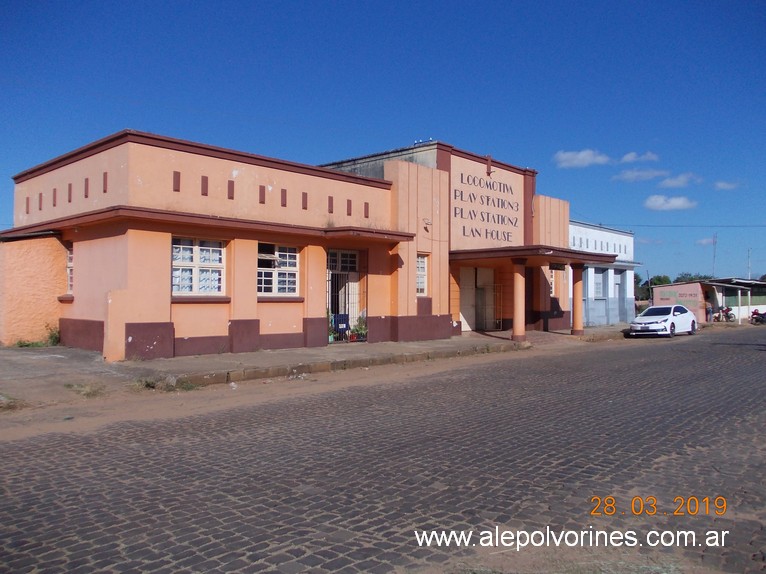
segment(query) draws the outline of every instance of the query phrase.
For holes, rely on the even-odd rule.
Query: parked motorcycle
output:
[[[714,320],[720,322],[734,322],[736,319],[736,317],[732,311],[732,308],[727,306],[728,307],[721,307],[718,312],[714,316]]]
[[[750,323],[755,325],[758,324],[766,324],[766,313],[760,313],[758,309],[755,309],[751,314]]]

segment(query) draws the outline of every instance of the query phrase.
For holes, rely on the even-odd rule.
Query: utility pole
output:
[[[751,248],[748,248],[748,280],[752,279],[751,278]]]
[[[713,278],[716,278],[715,269],[716,260],[717,242],[717,233],[715,233],[713,239],[714,250],[713,255],[713,267],[712,272]]]

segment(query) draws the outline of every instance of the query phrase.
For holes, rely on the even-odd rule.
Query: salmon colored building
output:
[[[127,129],[15,175],[14,227],[0,234],[0,344],[45,338],[46,330],[59,328],[62,344],[98,351],[111,360],[322,346],[338,341],[401,341],[447,338],[466,330],[512,330],[513,340],[524,340],[526,329],[572,328],[573,334],[582,332],[582,269],[585,264],[611,263],[615,257],[568,249],[569,203],[534,193],[536,173],[434,141],[319,168]],[[572,270],[573,308],[569,309],[569,266]]]

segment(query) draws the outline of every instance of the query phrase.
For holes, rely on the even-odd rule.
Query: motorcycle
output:
[[[755,309],[752,313],[750,319],[750,323],[755,325],[758,324],[766,324],[766,313],[760,313],[758,309]]]
[[[736,319],[736,317],[732,311],[732,308],[727,306],[728,307],[721,307],[714,317],[714,321],[721,322],[734,322]]]

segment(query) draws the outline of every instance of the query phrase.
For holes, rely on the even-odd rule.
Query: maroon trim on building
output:
[[[327,317],[320,317],[316,318],[303,318],[303,347],[323,347],[328,345],[328,321]]]
[[[123,130],[31,168],[14,176],[14,182],[19,183],[121,145],[129,143],[139,144],[225,160],[239,163],[260,166],[295,173],[383,189],[391,190],[392,182],[319,167],[301,164],[193,142],[132,130]]]
[[[367,322],[368,332],[367,339],[368,343],[372,343],[394,341],[393,317],[389,316],[367,316]]]
[[[230,352],[235,353],[255,351],[259,349],[260,341],[260,321],[257,319],[244,320],[244,319],[235,320],[233,319],[229,321],[228,331]]]
[[[302,207],[303,211],[308,209],[308,196],[307,192],[302,192]]]
[[[172,182],[172,188],[173,192],[180,192],[181,190],[181,175],[180,171],[173,171]]]
[[[209,182],[208,176],[201,176],[201,195],[204,196],[208,196]]]
[[[266,200],[266,188],[264,185],[260,185],[259,188],[259,203],[261,204],[265,204]]]
[[[334,212],[334,200],[333,196],[328,196],[328,213],[331,214]]]
[[[396,341],[400,341],[404,342],[411,341],[445,339],[452,337],[452,320],[450,315],[432,315],[430,316],[410,316],[394,317],[394,322]]]
[[[346,207],[347,216],[351,216],[352,214],[352,200],[347,198]]]
[[[437,169],[451,173],[451,163],[452,151],[451,146],[443,145],[437,145],[436,160],[436,167]]]
[[[417,316],[428,316],[432,315],[432,297],[417,296]]]
[[[62,230],[104,223],[127,222],[140,222],[144,224],[159,224],[164,227],[168,224],[201,227],[233,233],[238,232],[263,232],[282,235],[328,238],[362,238],[372,241],[391,243],[414,240],[413,233],[348,226],[322,228],[221,217],[206,215],[174,212],[140,207],[113,206],[83,214],[61,218],[8,230],[0,233],[0,237],[11,237],[37,231]]]
[[[227,296],[211,296],[189,295],[188,296],[182,295],[173,295],[171,298],[171,304],[218,304],[222,303],[227,304],[231,302],[231,297]]]
[[[72,183],[69,183],[68,186],[68,203],[71,203],[73,198],[73,187]]]
[[[301,303],[305,301],[304,297],[298,296],[269,296],[259,295],[256,302],[263,303]]]
[[[571,328],[571,311],[557,310],[551,311],[533,311],[532,316],[532,325],[531,330],[544,331],[548,331],[567,330]]]
[[[74,296],[71,294],[66,294],[57,297],[57,300],[61,303],[69,304],[74,302]]]
[[[287,190],[283,188],[281,190],[281,207],[287,207]]]
[[[304,346],[304,333],[260,334],[260,345],[262,349],[278,349],[301,348]]]
[[[88,198],[89,196],[89,178],[85,178],[84,181],[84,198]]]
[[[41,192],[39,192],[38,197],[38,211],[41,211],[43,208],[43,193]]]
[[[402,341],[401,342],[424,340],[447,339],[453,335],[452,319],[450,315],[430,315],[426,316],[371,316],[367,318],[368,328],[368,342]]]
[[[524,228],[523,233],[525,246],[534,243],[534,198],[536,191],[536,173],[529,174],[525,173],[523,180],[523,197],[524,205],[523,212]]]
[[[52,191],[52,206],[55,207],[56,207],[57,201],[57,188],[54,187]]]
[[[364,218],[369,218],[369,202],[364,202]]]
[[[230,339],[228,335],[223,336],[182,337],[174,339],[174,356],[186,356],[227,353],[230,352]]]
[[[108,172],[103,172],[103,193],[106,194],[108,190]]]
[[[437,145],[445,148],[454,156],[459,157],[480,163],[486,163],[487,159],[486,155],[483,156],[475,153],[453,147],[447,144],[439,143]],[[523,168],[510,164],[502,162],[492,158],[492,165],[498,168],[514,172],[518,174],[535,176],[538,172],[536,170],[528,168]]]
[[[174,356],[174,326],[172,322],[153,322],[149,323],[125,323],[125,356],[127,360],[147,360],[159,358],[168,358]]]
[[[509,247],[454,251],[450,251],[450,261],[465,261],[482,259],[505,258],[511,258],[523,265],[527,259],[533,259],[537,264],[541,261],[548,262],[575,264],[596,263],[609,264],[613,263],[618,255],[589,253],[565,248],[541,245],[528,245],[530,246]]]
[[[227,192],[227,196],[229,200],[233,200],[234,198],[235,184],[234,180],[228,180]]]
[[[59,321],[60,336],[61,344],[65,346],[79,348],[96,351],[102,353],[104,341],[104,322],[93,320],[60,318]]]
[[[25,204],[25,210],[26,214],[29,214],[30,212],[30,197],[27,196],[25,199],[26,199]]]

